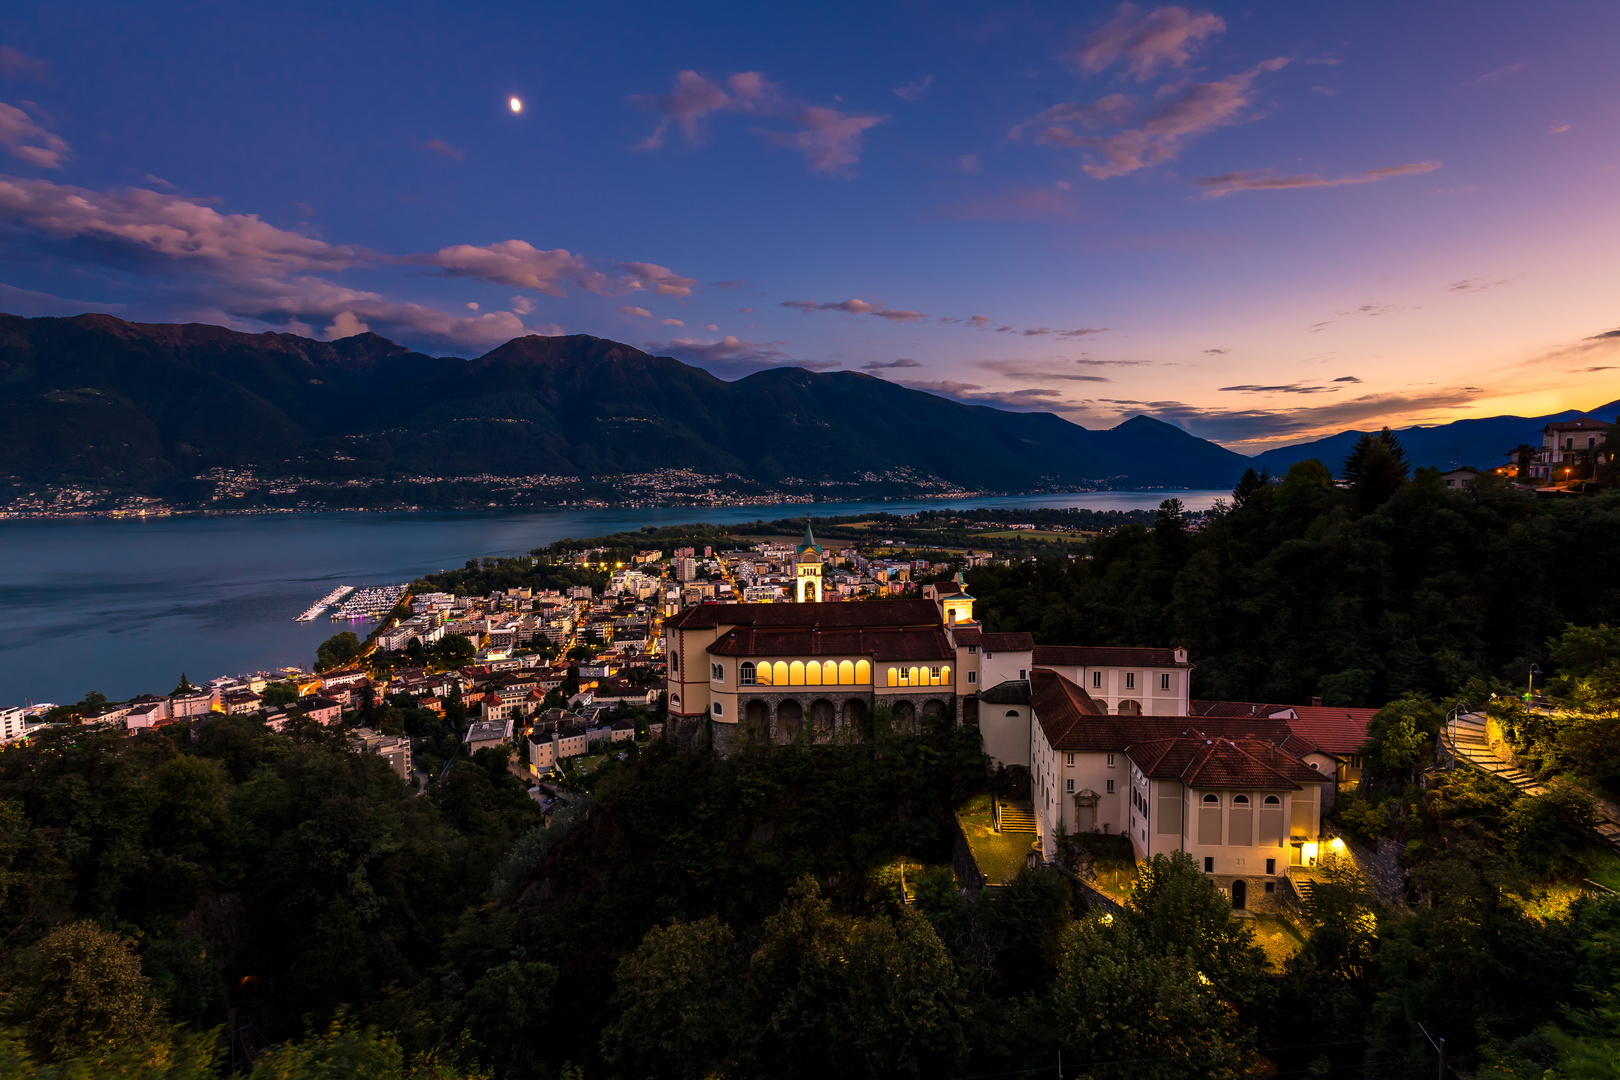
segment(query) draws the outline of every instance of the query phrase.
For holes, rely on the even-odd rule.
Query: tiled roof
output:
[[[889,626],[852,628],[760,628],[753,626],[736,626],[720,636],[706,651],[712,655],[754,657],[834,656],[868,656],[878,661],[952,661],[955,655],[940,626],[927,628],[904,628]]]
[[[940,612],[930,600],[911,599],[846,602],[759,604],[742,603],[701,605],[690,608],[666,621],[665,627],[684,630],[715,628],[724,625],[765,627],[836,628],[940,626]]]
[[[1338,708],[1322,706],[1295,706],[1296,719],[1290,721],[1290,726],[1296,733],[1330,753],[1342,756],[1352,755],[1366,742],[1367,727],[1377,710],[1366,708]]]
[[[1192,786],[1287,790],[1328,778],[1299,759],[1317,746],[1291,729],[1289,720],[1262,714],[1225,717],[1150,717],[1106,714],[1083,689],[1054,671],[1038,668],[1031,672],[1031,701],[1035,717],[1054,751],[1126,752],[1145,774],[1157,779],[1180,779]]]
[[[1043,666],[1133,667],[1191,667],[1191,663],[1175,661],[1175,650],[1166,648],[1103,647],[1075,646],[1043,646],[1034,646],[1033,663]]]
[[[952,629],[952,636],[958,646],[978,645],[982,642],[983,636],[981,629],[975,626],[960,626]]]
[[[1205,700],[1189,700],[1189,716],[1235,718],[1286,716],[1291,707],[1286,705],[1263,703]]]
[[[1028,705],[1031,699],[1031,686],[1029,680],[1007,680],[979,692],[978,698],[981,702],[993,704],[1013,704]]]
[[[1313,747],[1336,756],[1345,757],[1354,754],[1366,740],[1367,727],[1376,710],[1368,708],[1349,708],[1318,706],[1293,706],[1284,704],[1194,700],[1189,702],[1189,714],[1202,718],[1232,718],[1265,717],[1283,719],[1296,736]]]
[[[984,649],[987,653],[1029,651],[1035,648],[1032,635],[1026,632],[1015,633],[984,633],[982,643]]]

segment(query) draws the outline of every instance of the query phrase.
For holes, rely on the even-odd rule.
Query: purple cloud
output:
[[[4,146],[13,156],[41,168],[60,168],[71,151],[67,141],[38,124],[21,108],[0,102],[0,146]]]
[[[1238,171],[1194,179],[1193,184],[1203,190],[1205,198],[1216,198],[1238,191],[1273,190],[1330,187],[1375,183],[1392,178],[1429,173],[1442,167],[1440,162],[1428,161],[1380,168],[1332,178],[1324,178],[1317,174],[1282,176],[1269,169],[1246,171]]]
[[[1183,7],[1161,7],[1142,15],[1132,3],[1122,4],[1114,19],[1088,36],[1079,48],[1064,55],[1084,74],[1096,74],[1121,59],[1127,63],[1127,72],[1141,82],[1156,76],[1162,68],[1181,68],[1190,61],[1192,53],[1205,39],[1225,31],[1226,25],[1220,17],[1209,13],[1193,14]]]

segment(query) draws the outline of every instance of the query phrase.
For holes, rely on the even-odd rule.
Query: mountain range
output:
[[[879,484],[929,477],[979,491],[1014,491],[1075,485],[1228,488],[1251,464],[1280,474],[1292,461],[1317,456],[1337,470],[1358,432],[1247,457],[1143,415],[1106,430],[1087,429],[1055,415],[960,403],[857,372],[772,368],[729,383],[678,360],[588,335],[517,338],[475,359],[428,356],[369,333],[326,342],[280,333],[249,334],[206,324],[135,324],[99,313],[66,318],[0,317],[0,470],[15,484],[84,484],[155,495],[210,469],[254,467],[263,473],[332,479],[391,479],[410,476],[598,476],[683,468],[771,485],[788,478]],[[1497,464],[1500,451],[1535,437],[1546,418],[1503,417],[1402,432],[1414,465]]]

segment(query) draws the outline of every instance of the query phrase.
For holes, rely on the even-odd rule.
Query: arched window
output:
[[[1016,718],[1021,714],[1015,709],[1006,711],[1006,716],[1012,718]]]
[[[1247,807],[1250,802],[1248,796],[1240,794],[1233,797],[1233,805],[1236,806]]]
[[[1267,807],[1281,807],[1281,801],[1279,797],[1274,795],[1269,795],[1264,798],[1263,805]]]
[[[1213,794],[1206,794],[1203,798],[1202,802],[1206,805],[1218,805],[1219,799],[1217,795]]]
[[[669,661],[671,670],[678,673],[680,670],[680,658],[678,652],[671,651]]]
[[[951,668],[948,664],[939,669],[941,672],[940,685],[949,685],[951,682]]]
[[[790,685],[789,676],[789,668],[787,663],[782,661],[776,661],[773,665],[773,681],[775,685],[780,686]]]
[[[891,687],[896,687],[900,684],[899,681],[900,669],[891,666],[888,671],[888,685]]]
[[[805,685],[811,685],[813,686],[822,684],[822,668],[820,663],[815,661],[811,661],[806,664],[805,677]]]
[[[803,662],[795,660],[789,666],[789,677],[787,681],[789,685],[805,685],[805,679],[804,666]]]
[[[915,666],[909,667],[909,685],[919,685],[919,669]]]
[[[757,672],[756,676],[758,685],[767,686],[773,685],[773,672],[771,662],[760,662],[757,667]]]
[[[721,702],[713,702],[712,709],[713,715],[718,716],[723,715],[723,708]]]
[[[839,680],[838,674],[839,668],[837,661],[828,660],[823,663],[822,668],[822,683],[825,685],[839,685]]]
[[[870,664],[867,660],[863,659],[856,662],[854,679],[856,685],[865,685],[871,683],[871,668]]]
[[[739,665],[738,678],[739,685],[755,685],[755,665],[751,662],[745,661]]]
[[[855,682],[855,668],[852,662],[846,660],[838,663],[838,676],[837,680],[839,685],[853,685]]]

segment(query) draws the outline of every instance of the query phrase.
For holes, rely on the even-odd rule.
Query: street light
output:
[[[1538,664],[1533,663],[1529,670],[1529,689],[1526,696],[1528,700],[1533,697],[1533,688],[1535,676],[1542,674],[1542,670],[1540,669]]]

